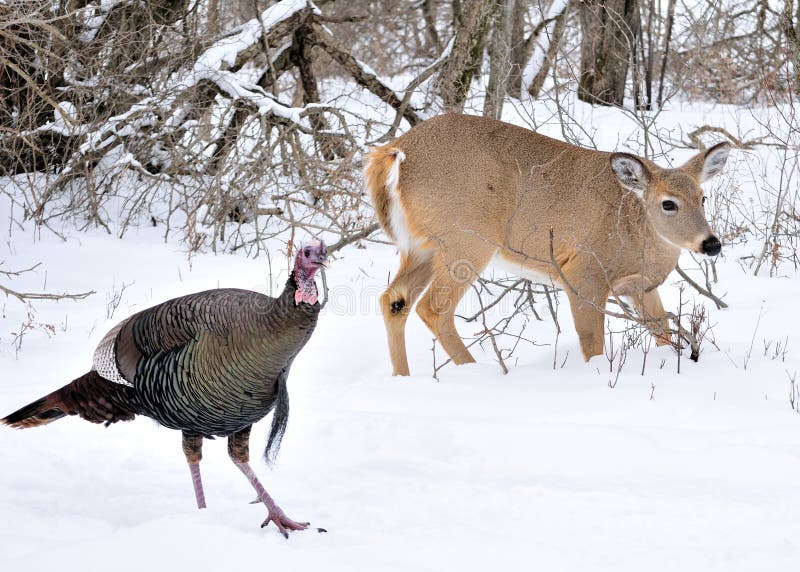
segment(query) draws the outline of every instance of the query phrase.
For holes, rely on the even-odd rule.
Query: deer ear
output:
[[[651,175],[649,170],[641,160],[636,156],[625,153],[612,153],[610,157],[611,168],[616,178],[623,187],[635,193],[639,198],[643,198],[649,186]]]
[[[722,142],[697,155],[688,161],[682,168],[696,178],[699,183],[719,174],[722,170],[725,164],[729,154],[731,146],[726,142]]]

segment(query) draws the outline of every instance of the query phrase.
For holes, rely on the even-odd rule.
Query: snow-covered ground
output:
[[[267,421],[255,426],[251,440],[255,469],[287,515],[326,528],[329,533],[297,532],[287,541],[273,528],[259,529],[266,510],[250,503],[253,490],[227,457],[225,440],[206,442],[202,467],[209,509],[197,511],[178,432],[163,429],[144,418],[105,429],[70,417],[39,430],[0,430],[0,570],[217,570],[263,568],[279,570],[698,570],[795,570],[800,559],[800,417],[789,405],[790,376],[800,369],[796,330],[800,284],[795,276],[754,277],[743,271],[736,257],[761,247],[757,244],[726,248],[717,287],[731,307],[725,311],[709,310],[717,348],[706,342],[698,364],[684,358],[678,375],[676,354],[667,348],[651,349],[643,377],[640,351],[632,350],[614,388],[603,356],[584,364],[565,301],[561,306],[560,368],[553,370],[554,326],[548,321],[532,323],[526,333],[544,346],[524,348],[508,376],[503,376],[490,349],[474,351],[479,364],[441,369],[438,382],[432,378],[431,335],[413,314],[407,332],[411,378],[392,378],[377,299],[398,262],[394,248],[376,245],[343,250],[327,272],[331,295],[314,336],[294,364],[289,382],[292,410],[283,448],[274,469],[265,467],[258,454],[266,439]],[[93,348],[110,327],[130,313],[171,297],[221,285],[269,290],[267,260],[197,254],[189,261],[180,247],[161,241],[163,229],[143,227],[118,240],[100,231],[68,231],[65,243],[46,231],[13,229],[0,248],[5,271],[43,262],[37,271],[2,283],[21,291],[98,291],[84,301],[36,302],[35,325],[15,348],[12,335],[27,318],[26,306],[11,298],[0,300],[0,415],[4,415],[77,377],[89,368]],[[286,277],[286,261],[274,250],[273,287],[280,290]],[[678,305],[677,275],[660,288],[668,308]],[[700,125],[706,118],[687,116],[687,124]],[[603,142],[607,150],[619,145],[608,135]],[[460,331],[470,335],[475,325],[460,323]]]

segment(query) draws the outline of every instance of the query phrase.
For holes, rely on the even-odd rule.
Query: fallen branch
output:
[[[76,294],[71,294],[67,293],[61,294],[33,293],[18,292],[2,285],[0,285],[0,292],[3,292],[7,297],[12,296],[23,302],[30,300],[60,300],[64,299],[81,300],[97,292],[94,291],[85,292]]]
[[[744,149],[752,149],[759,145],[763,144],[764,138],[760,138],[748,141],[744,141],[736,137],[724,128],[708,125],[704,125],[691,132],[687,135],[689,142],[684,141],[684,145],[691,148],[695,148],[702,151],[706,149],[705,145],[701,140],[699,136],[705,133],[715,133],[723,135],[729,139],[737,148]]]
[[[361,15],[339,16],[318,15],[317,20],[322,22],[329,23],[351,23],[367,21],[370,19],[370,15]]]
[[[0,274],[3,274],[10,277],[13,276],[19,276],[24,273],[33,271],[41,265],[41,261],[29,268],[21,270],[14,271],[10,271],[0,270]]]

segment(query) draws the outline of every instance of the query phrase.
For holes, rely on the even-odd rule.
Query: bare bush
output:
[[[0,135],[0,173],[12,178],[14,192],[7,192],[24,211],[24,216],[46,226],[53,218],[73,218],[79,227],[96,226],[122,237],[130,226],[147,223],[164,226],[166,237],[176,233],[191,251],[208,247],[259,253],[266,237],[291,234],[296,227],[315,234],[327,231],[340,241],[371,226],[360,188],[358,164],[364,141],[385,112],[372,119],[367,106],[362,113],[321,102],[314,62],[323,51],[350,75],[342,94],[365,88],[398,107],[401,101],[369,68],[353,57],[319,21],[325,17],[314,5],[297,0],[274,5],[239,23],[234,14],[199,10],[200,4],[188,2],[87,4],[12,3],[1,8],[10,18],[0,28],[2,73],[7,79],[0,104],[6,127]],[[237,25],[210,37],[205,31],[222,27],[223,22]],[[29,172],[40,172],[44,179],[25,180]],[[402,114],[413,122],[417,118],[409,107]]]

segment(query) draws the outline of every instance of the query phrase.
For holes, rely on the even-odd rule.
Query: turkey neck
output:
[[[270,310],[261,314],[259,320],[261,333],[257,335],[264,343],[256,353],[267,350],[269,354],[264,356],[269,361],[279,357],[273,368],[282,362],[280,369],[288,369],[296,356],[311,336],[315,328],[321,304],[317,303],[296,302],[297,297],[302,291],[306,297],[311,291],[316,296],[316,287],[312,278],[303,273],[294,271],[287,281],[283,291]]]
[[[302,329],[313,330],[321,307],[317,300],[317,291],[312,272],[310,277],[309,273],[301,268],[295,268],[286,283],[284,290],[276,300],[276,311],[267,313],[264,317],[269,319],[271,323],[276,317]]]

